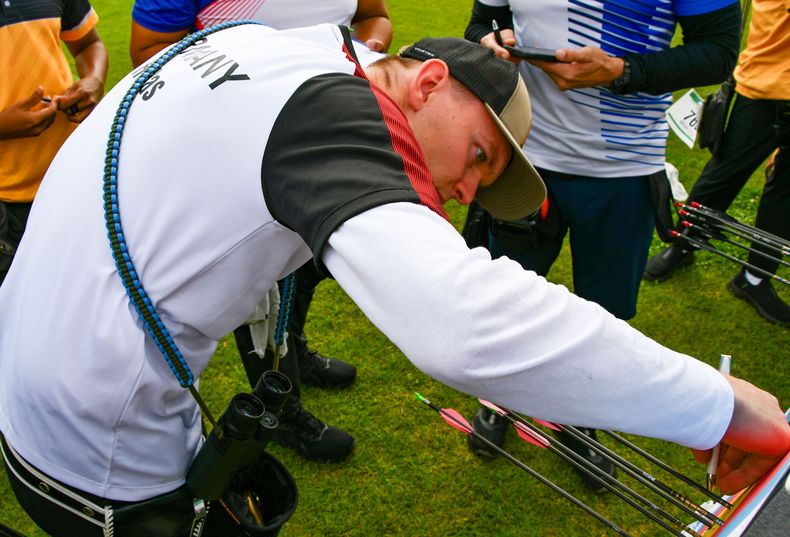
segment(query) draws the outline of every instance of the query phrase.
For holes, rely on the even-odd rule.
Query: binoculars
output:
[[[286,399],[292,388],[290,380],[279,371],[266,371],[261,376],[251,393],[240,393],[234,396],[223,414],[201,448],[189,469],[186,478],[186,489],[197,498],[208,500],[217,500],[225,494],[234,476],[240,469],[253,464],[260,458],[278,425],[278,418]]]

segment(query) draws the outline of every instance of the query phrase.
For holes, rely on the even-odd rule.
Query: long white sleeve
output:
[[[421,370],[451,387],[533,416],[562,423],[608,429],[664,439],[699,449],[708,449],[720,441],[730,421],[733,409],[732,389],[715,369],[690,357],[665,348],[591,302],[576,297],[564,287],[552,284],[508,259],[491,260],[489,253],[481,248],[469,250],[455,228],[425,207],[409,202],[383,205],[349,219],[332,234],[322,258],[336,280],[369,318]]]

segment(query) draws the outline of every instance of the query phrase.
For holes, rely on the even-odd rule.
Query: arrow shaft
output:
[[[676,236],[684,240],[700,249],[714,253],[745,267],[750,271],[780,282],[787,285],[790,285],[790,281],[787,280],[777,275],[743,261],[716,248],[704,242],[692,238],[687,235],[677,234]]]
[[[744,224],[726,214],[709,208],[697,203],[693,203],[689,205],[682,204],[678,205],[689,212],[712,221],[712,223],[746,234],[748,239],[763,243],[778,249],[785,255],[790,255],[790,242],[782,238],[764,231],[758,228]]]
[[[545,485],[610,528],[616,533],[624,537],[632,537],[630,534],[574,496],[540,474],[483,436],[477,433],[473,429],[468,434],[487,445],[509,461],[520,468]],[[445,418],[458,422],[458,425],[464,427],[464,424],[459,422],[456,418],[446,413],[441,409],[425,398],[421,398],[420,400]]]
[[[616,433],[612,431],[602,430],[602,432],[606,434],[623,445],[627,447],[647,460],[658,466],[680,480],[699,491],[726,508],[732,509],[733,505],[701,485],[666,464],[662,461]]]
[[[574,427],[566,426],[565,430],[590,448],[596,451],[630,476],[635,479],[691,516],[705,524],[717,524],[722,525],[724,521],[719,519],[658,480],[653,476],[629,462],[600,443],[590,438]]]
[[[558,441],[541,434],[540,430],[528,423],[519,422],[508,413],[503,416],[514,424],[520,424],[526,426],[548,444],[547,449],[556,454],[564,460],[587,474],[606,487],[609,491],[676,536],[684,537],[683,530],[693,537],[701,537],[696,532],[686,529],[687,525],[640,494]],[[624,494],[621,490],[629,494],[643,504],[643,506]],[[654,512],[672,522],[673,526],[657,516]]]
[[[768,253],[748,246],[732,239],[722,234],[721,236],[717,236],[709,230],[703,225],[695,224],[688,222],[683,222],[688,224],[688,228],[699,232],[709,240],[720,240],[740,248],[752,254],[754,254],[778,263],[782,265],[790,267],[790,262],[784,260]]]

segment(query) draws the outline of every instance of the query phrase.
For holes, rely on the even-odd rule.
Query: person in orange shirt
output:
[[[55,0],[40,2],[4,2],[0,7],[0,65],[5,75],[0,89],[0,285],[4,279],[22,235],[38,186],[57,151],[78,123],[84,120],[103,95],[108,62],[107,52],[95,28],[99,18],[87,0]],[[75,83],[67,60],[60,47],[61,40],[65,43],[74,59],[79,79]]]
[[[770,155],[774,154],[772,172],[766,173],[766,181],[757,212],[755,227],[786,239],[790,238],[790,115],[790,0],[754,0],[747,46],[741,54],[734,75],[736,82],[736,96],[719,154],[707,162],[688,199],[722,211],[727,209],[749,178]],[[744,269],[729,282],[728,287],[735,296],[752,304],[763,318],[781,325],[790,326],[790,307],[777,294],[765,273],[774,274],[779,265],[774,253],[753,243],[752,248],[765,252],[768,256],[750,253],[748,262],[766,273]],[[644,279],[660,281],[668,279],[677,269],[694,262],[694,250],[682,241],[666,248],[649,260],[644,273]]]

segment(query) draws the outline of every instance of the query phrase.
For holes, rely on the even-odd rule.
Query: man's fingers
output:
[[[31,107],[41,102],[44,95],[43,88],[42,86],[38,86],[27,100],[26,103]]]
[[[380,52],[384,50],[384,44],[381,40],[375,39],[368,39],[365,44],[368,49],[372,51]]]
[[[777,399],[772,395],[743,380],[728,375],[728,380],[733,389],[735,397],[735,406],[732,419],[724,438],[725,443],[748,452],[769,457],[784,456],[790,449],[790,430],[785,413],[780,408]]]
[[[30,119],[32,120],[32,124],[27,131],[27,136],[37,136],[49,128],[55,120],[57,111],[56,103],[48,103],[46,107],[30,113]]]
[[[764,475],[780,461],[784,457],[764,457],[748,455],[739,462],[738,466],[732,466],[725,462],[720,464],[717,477],[717,485],[720,491],[726,494],[733,494],[747,487],[755,482]]]
[[[558,49],[555,54],[555,55],[559,61],[569,63],[573,61],[573,51],[569,49]]]
[[[749,460],[752,455],[744,451],[725,444],[720,447],[719,465],[718,467],[722,473],[726,473],[734,471],[738,468],[750,463]]]
[[[558,60],[565,63],[580,62],[586,62],[591,61],[593,52],[592,51],[593,47],[584,47],[579,49],[569,49],[565,48],[556,50],[556,56]]]
[[[502,59],[509,60],[516,64],[521,60],[511,57],[511,55],[506,49],[499,45],[493,32],[491,32],[482,38],[480,42],[483,45],[493,50],[496,56]],[[514,31],[507,29],[501,31],[500,36],[504,45],[515,46],[516,42]]]
[[[496,56],[502,59],[509,60],[510,56],[509,52],[497,43],[493,33],[485,35],[481,40],[481,44],[493,50]],[[505,42],[504,37],[502,42]]]
[[[44,90],[43,86],[39,85],[29,97],[21,103],[24,109],[30,109],[36,106],[41,103],[44,96]]]
[[[691,449],[693,455],[696,461],[701,464],[706,464],[710,459],[712,454],[712,450],[701,450]]]

